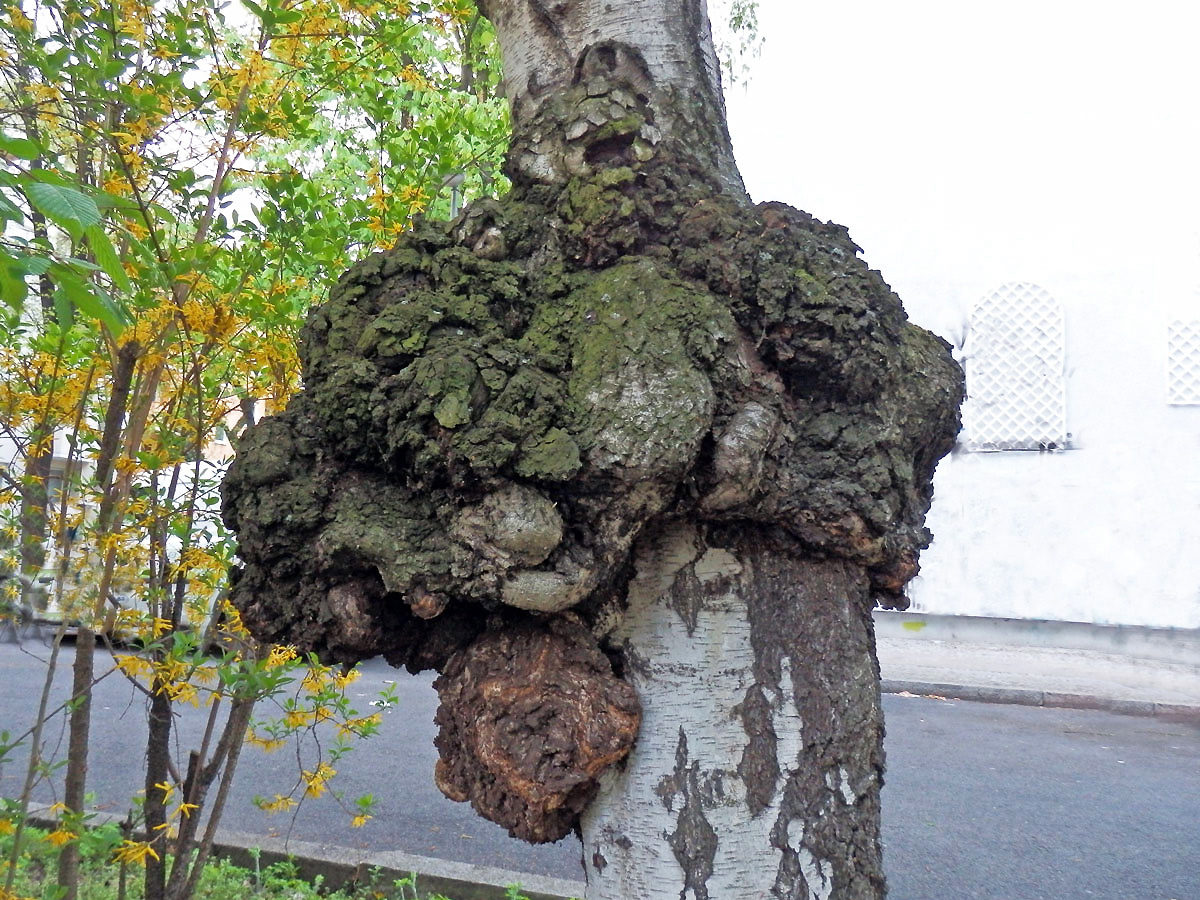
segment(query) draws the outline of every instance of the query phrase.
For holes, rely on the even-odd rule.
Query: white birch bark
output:
[[[479,0],[480,8],[496,27],[504,62],[503,86],[512,108],[514,131],[521,132],[535,117],[544,99],[588,76],[588,50],[603,44],[615,44],[635,51],[639,59],[623,58],[620,49],[612,60],[604,63],[642,86],[663,132],[679,131],[683,122],[703,131],[719,177],[735,193],[745,193],[735,164],[725,118],[719,63],[714,46],[705,0]]]
[[[857,865],[850,857],[864,848],[828,839],[825,820],[854,818],[861,799],[877,811],[879,757],[857,755],[852,742],[830,751],[840,734],[808,734],[809,729],[828,731],[829,721],[805,722],[797,701],[832,688],[812,681],[812,660],[795,663],[787,652],[778,656],[777,677],[764,679],[764,661],[756,652],[746,591],[763,589],[749,561],[722,547],[707,547],[694,528],[677,525],[639,556],[637,574],[629,590],[629,610],[611,640],[626,655],[626,678],[635,686],[643,707],[643,721],[634,750],[623,768],[605,775],[599,795],[581,818],[588,900],[623,900],[795,898],[801,900],[879,896],[866,878],[845,875]],[[863,641],[854,598],[848,593],[832,617],[856,637],[845,644],[848,657],[832,676],[848,675],[846,691],[868,701],[864,723],[879,720],[875,667],[869,641]],[[747,767],[750,739],[769,737],[770,762]],[[766,700],[770,725],[753,727],[745,709],[756,695]],[[819,649],[798,635],[777,635],[797,653]],[[821,745],[822,752],[806,756],[806,746]],[[770,780],[771,761],[779,775]]]

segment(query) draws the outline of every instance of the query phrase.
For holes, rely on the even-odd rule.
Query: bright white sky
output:
[[[1192,0],[1050,0],[991,3],[963,0],[761,0],[760,26],[767,43],[746,87],[734,87],[727,98],[735,152],[754,200],[777,199],[848,226],[867,259],[900,293],[917,319],[968,283],[1061,279],[1070,273],[1141,272],[1179,290],[1200,283],[1200,62],[1200,4]]]

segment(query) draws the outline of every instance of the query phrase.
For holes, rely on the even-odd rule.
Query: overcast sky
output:
[[[1200,49],[1200,2],[1110,2],[1051,0],[900,2],[893,0],[761,0],[760,24],[767,43],[746,87],[735,87],[727,98],[735,150],[749,190],[756,200],[778,199],[849,226],[866,259],[919,308],[962,285],[994,280],[1060,280],[1070,273],[1139,272],[1180,296],[1184,284],[1200,284]]]

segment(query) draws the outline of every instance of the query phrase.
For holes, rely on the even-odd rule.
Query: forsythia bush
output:
[[[63,846],[58,879],[69,900],[78,889],[79,843],[84,832],[89,688],[97,676],[94,637],[118,637],[137,648],[114,653],[115,666],[142,698],[151,724],[140,819],[110,852],[124,864],[145,865],[145,896],[185,898],[194,892],[243,744],[269,751],[315,729],[331,729],[325,752],[301,765],[294,785],[256,803],[277,812],[328,792],[339,756],[378,727],[378,718],[352,709],[343,692],[353,673],[332,672],[288,649],[257,646],[226,602],[226,575],[235,551],[219,520],[217,490],[232,433],[282,405],[298,385],[295,333],[309,306],[353,258],[389,245],[420,215],[448,216],[462,195],[496,190],[507,128],[490,28],[464,0],[383,4],[367,0],[165,0],[0,0],[0,613],[18,626],[32,617],[62,621],[50,658],[46,695],[65,628],[77,628],[70,742],[58,825],[43,840]],[[21,742],[30,754],[25,790],[0,810],[0,828],[14,832],[3,889],[9,895],[32,786],[47,770],[40,728],[52,711],[44,704],[26,733],[0,737],[0,753]],[[203,745],[176,761],[171,709],[179,703],[205,708],[211,720]],[[352,825],[362,826],[372,815],[372,799],[344,801]],[[254,717],[264,697],[278,704],[275,716]]]

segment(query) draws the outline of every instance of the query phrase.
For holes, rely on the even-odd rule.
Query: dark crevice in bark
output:
[[[747,743],[738,764],[737,772],[747,787],[747,806],[752,816],[757,816],[766,809],[775,796],[781,772],[777,755],[777,740],[772,719],[773,705],[767,698],[763,685],[757,682],[748,690],[740,710]]]
[[[685,625],[689,637],[693,635],[696,629],[705,593],[690,566],[678,574],[669,596],[669,605]]]
[[[680,893],[681,898],[689,894],[697,900],[708,900],[709,894],[707,883],[713,872],[713,866],[718,844],[717,834],[704,814],[705,800],[701,789],[698,764],[689,759],[686,734],[680,729],[671,796],[663,798],[669,810],[673,808],[676,796],[681,798],[674,831],[667,836],[668,843],[683,872],[684,878]]]

